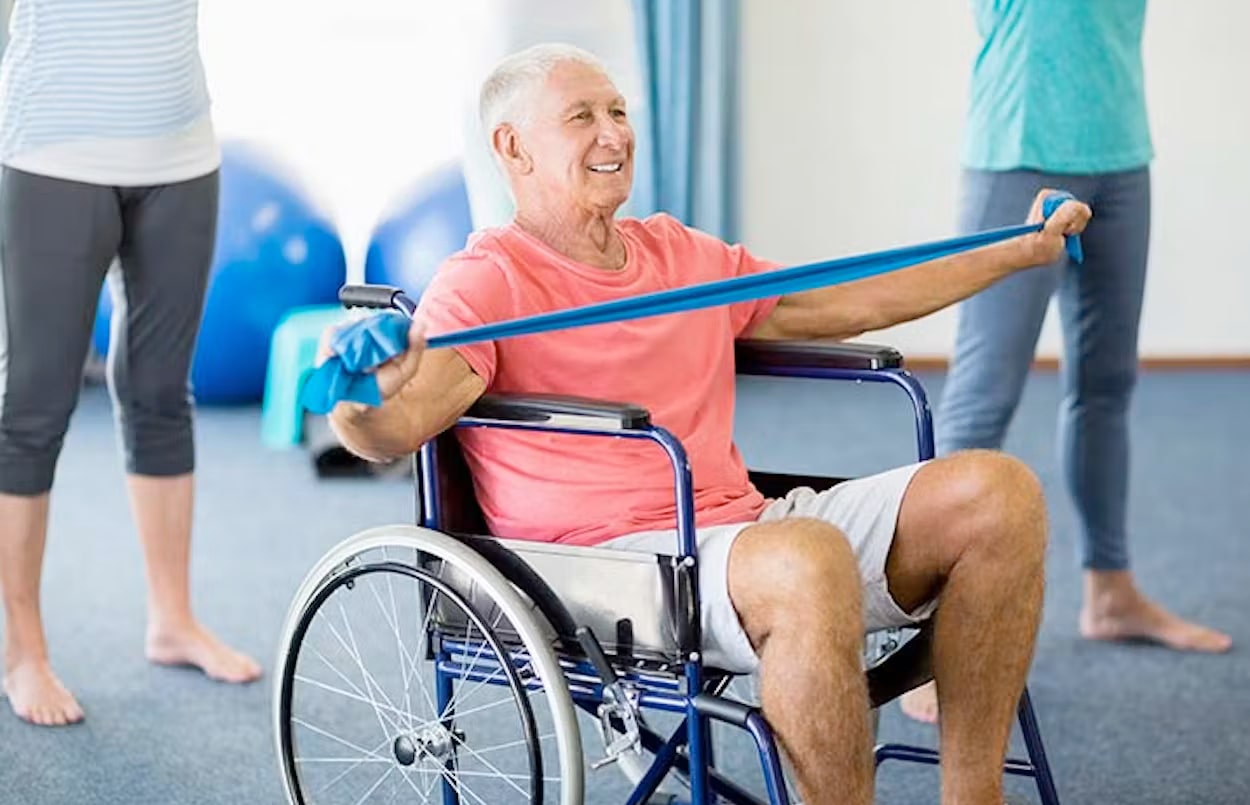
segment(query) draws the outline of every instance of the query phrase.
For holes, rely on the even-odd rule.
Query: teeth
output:
[[[588,168],[593,171],[606,173],[619,171],[622,168],[621,163],[609,163],[605,164],[593,165]]]

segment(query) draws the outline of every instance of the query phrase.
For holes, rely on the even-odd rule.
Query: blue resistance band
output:
[[[551,331],[675,313],[769,297],[774,297],[864,279],[1004,240],[1040,231],[1044,224],[1031,224],[985,231],[966,236],[874,253],[796,266],[758,274],[752,274],[478,326],[429,338],[427,348],[451,347]],[[392,311],[362,319],[338,332],[331,343],[335,355],[310,375],[301,393],[302,405],[315,413],[327,413],[341,400],[376,406],[382,402],[372,369],[406,350],[409,321],[405,315]],[[1044,200],[1043,213],[1047,218],[1065,201],[1074,198],[1068,193],[1053,193]],[[1069,258],[1078,263],[1083,259],[1079,237],[1068,236],[1064,241]]]

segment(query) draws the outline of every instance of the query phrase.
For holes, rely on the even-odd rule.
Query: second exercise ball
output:
[[[450,255],[463,248],[473,228],[462,167],[457,163],[431,171],[404,191],[385,213],[372,234],[366,256],[365,282],[399,287],[415,300],[424,291],[440,264]]]

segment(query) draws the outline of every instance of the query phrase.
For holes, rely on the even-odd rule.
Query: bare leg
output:
[[[40,592],[42,565],[48,521],[49,494],[30,497],[0,494],[0,579],[5,611],[5,648],[3,689],[15,714],[24,720],[41,725],[63,725],[81,721],[84,713],[76,700],[55,675],[50,665],[40,612]]]
[[[194,490],[193,475],[171,477],[128,475],[128,486],[146,561],[149,617],[145,652],[150,661],[160,664],[196,666],[211,678],[228,682],[250,682],[260,677],[262,671],[256,662],[224,644],[197,621],[191,611],[189,584],[190,546]]]
[[[943,803],[1001,805],[1003,764],[1014,716],[1031,660],[1042,604],[1046,529],[1045,508],[1039,484],[1025,465],[1000,453],[969,451],[932,462],[916,475],[905,496],[887,569],[891,592],[902,607],[912,609],[938,592],[940,597],[934,628],[934,670],[942,716],[940,730],[942,757]]]
[[[1084,604],[1080,616],[1080,632],[1085,638],[1103,640],[1148,640],[1176,650],[1215,653],[1225,652],[1231,648],[1232,640],[1227,634],[1184,620],[1147,598],[1136,586],[1130,571],[1086,570],[1084,574]]]
[[[836,528],[815,520],[794,519],[748,527],[736,541],[729,557],[729,593],[745,630],[761,660],[760,679],[763,710],[794,766],[799,788],[807,805],[834,803],[865,805],[872,802],[872,772],[867,692],[861,665],[863,630],[859,571],[847,540]]]

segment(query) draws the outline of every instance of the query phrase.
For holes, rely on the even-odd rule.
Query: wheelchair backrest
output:
[[[433,478],[426,478],[427,467],[419,465],[416,472],[418,499],[421,503],[423,515],[429,513],[424,509],[432,494],[437,506],[437,522],[426,524],[448,533],[488,535],[486,523],[477,501],[470,472],[454,430],[450,429],[437,436],[430,448],[434,455],[435,474]]]

